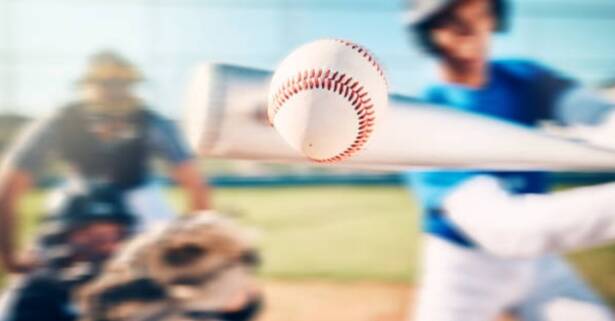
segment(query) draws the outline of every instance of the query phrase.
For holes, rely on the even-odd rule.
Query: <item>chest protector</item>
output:
[[[87,180],[100,180],[106,183],[111,184],[123,189],[128,189],[137,187],[145,182],[149,172],[149,157],[150,152],[147,146],[147,137],[149,112],[143,108],[122,120],[132,133],[127,137],[106,141],[92,130],[92,120],[85,110],[84,106],[78,104],[69,106],[63,111],[60,120],[59,140],[60,144],[60,156],[67,161]]]

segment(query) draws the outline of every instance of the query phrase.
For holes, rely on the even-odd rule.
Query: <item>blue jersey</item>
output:
[[[451,84],[442,84],[434,85],[426,91],[426,98],[429,102],[452,108],[488,116],[526,126],[535,126],[541,120],[557,118],[557,104],[564,94],[575,86],[572,81],[538,65],[522,61],[501,61],[491,63],[488,84],[481,88],[477,89]],[[408,181],[421,203],[421,208],[424,214],[423,226],[425,231],[464,246],[473,246],[472,242],[448,220],[442,212],[442,201],[458,186],[468,180],[479,175],[490,175],[498,178],[510,193],[544,193],[548,189],[546,174],[541,172],[506,172],[473,170],[453,171],[433,170],[435,171],[413,172],[407,174]]]

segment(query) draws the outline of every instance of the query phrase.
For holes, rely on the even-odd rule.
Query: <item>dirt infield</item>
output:
[[[267,297],[267,307],[260,321],[342,321],[346,320],[361,321],[380,321],[405,320],[414,297],[413,291],[406,285],[371,283],[338,283],[314,281],[299,281],[295,282],[277,281],[269,281],[264,285]]]
[[[353,283],[342,283],[319,281],[298,281],[294,282],[282,281],[266,281],[265,288],[267,299],[267,307],[259,321],[383,321],[405,321],[414,307],[415,295],[415,290],[408,285],[367,282]],[[512,319],[504,318],[498,321],[512,321]]]

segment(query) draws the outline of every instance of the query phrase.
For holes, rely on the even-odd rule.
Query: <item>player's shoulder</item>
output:
[[[423,88],[421,92],[421,98],[427,102],[437,104],[441,103],[445,103],[446,101],[447,92],[450,91],[450,86],[440,83],[435,83],[430,85]]]
[[[76,114],[75,111],[79,110],[80,106],[79,102],[70,102],[61,105],[47,112],[43,115],[39,117],[35,121],[31,123],[31,128],[52,128],[63,127],[67,125],[67,123],[72,121],[72,116]]]
[[[512,76],[515,76],[519,78],[531,79],[544,74],[546,72],[550,72],[551,69],[542,63],[534,60],[518,58],[511,59],[500,59],[492,61],[491,64],[492,68],[497,72],[504,72]]]
[[[148,129],[147,132],[151,139],[158,143],[178,140],[178,126],[177,121],[172,119],[161,113],[149,108],[144,110],[143,116],[145,117],[146,125]]]
[[[80,121],[78,120],[81,116],[85,107],[85,103],[77,100],[78,101],[70,101],[60,105],[59,108],[54,109],[48,116],[48,118],[58,125],[64,127],[69,126],[73,123]]]
[[[149,126],[155,129],[166,130],[170,127],[174,127],[175,122],[166,116],[159,112],[151,108],[142,108],[142,115]]]
[[[85,105],[86,104],[80,101],[70,101],[63,104],[58,108],[57,107],[56,113],[59,115],[63,115],[76,112],[77,111],[79,111],[83,109]]]

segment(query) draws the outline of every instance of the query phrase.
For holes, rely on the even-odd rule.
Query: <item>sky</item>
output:
[[[271,69],[294,48],[311,40],[334,37],[352,40],[370,48],[384,65],[394,91],[415,95],[433,78],[433,63],[414,46],[401,24],[401,0],[0,0],[0,112],[14,112],[27,115],[41,115],[75,98],[75,84],[89,55],[101,49],[116,49],[132,59],[142,68],[148,79],[139,89],[152,106],[172,118],[177,118],[185,86],[192,69],[201,62],[225,62]],[[615,77],[615,43],[611,37],[615,26],[615,0],[513,0],[512,32],[497,37],[493,51],[495,57],[523,57],[537,60],[573,76],[590,85]]]

